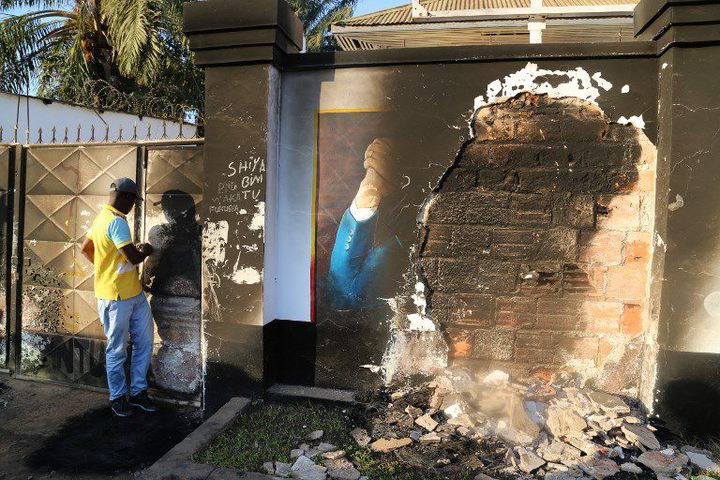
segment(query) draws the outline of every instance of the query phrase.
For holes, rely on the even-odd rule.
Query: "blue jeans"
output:
[[[126,381],[124,365],[127,357],[127,343],[128,333],[132,344],[130,395],[136,395],[147,389],[147,374],[153,350],[154,326],[150,307],[143,292],[137,296],[124,300],[112,300],[98,299],[98,312],[107,338],[106,359],[107,378],[111,401],[125,395],[128,390]]]

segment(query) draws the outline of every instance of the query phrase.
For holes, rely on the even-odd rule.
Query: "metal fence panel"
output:
[[[80,246],[92,220],[106,201],[108,188],[113,179],[119,177],[135,178],[137,170],[137,147],[129,145],[90,145],[86,146],[33,146],[28,148],[25,157],[24,261],[22,295],[22,373],[73,383],[104,386],[104,337],[102,327],[98,319],[93,288],[92,267],[81,254]]]
[[[0,368],[7,368],[9,349],[9,338],[10,326],[7,311],[9,292],[9,251],[11,247],[11,233],[12,210],[11,179],[13,174],[11,170],[13,166],[14,146],[8,145],[0,145],[0,239],[0,286]]]

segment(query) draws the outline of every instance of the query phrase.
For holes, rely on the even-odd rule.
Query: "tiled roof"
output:
[[[421,4],[429,11],[450,10],[525,8],[530,8],[530,0],[421,0]],[[390,25],[409,24],[413,22],[411,4],[400,6],[360,16],[350,18],[338,23],[338,25],[349,26],[367,26]],[[543,0],[543,7],[590,6],[617,5],[637,4],[639,0]]]

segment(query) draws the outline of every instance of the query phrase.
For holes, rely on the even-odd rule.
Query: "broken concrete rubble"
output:
[[[396,396],[386,391],[367,402],[368,422],[349,432],[357,447],[420,471],[441,471],[444,478],[456,478],[469,472],[481,480],[497,478],[545,478],[549,480],[601,480],[631,474],[643,478],[689,479],[693,473],[720,471],[709,452],[687,446],[675,447],[659,441],[652,426],[643,421],[644,412],[622,398],[575,385],[567,378],[557,381],[525,384],[513,382],[507,377],[495,374],[492,381],[471,383],[466,376],[450,374],[410,387],[406,386]],[[361,468],[354,458],[355,445],[333,445],[316,433],[316,441],[302,444],[290,454],[297,459],[292,467],[282,470],[276,461],[273,475],[281,477],[290,476],[311,480],[361,480]],[[267,463],[265,469],[269,474],[273,464]]]

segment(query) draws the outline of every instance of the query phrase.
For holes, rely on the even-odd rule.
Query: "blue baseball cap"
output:
[[[122,177],[117,179],[112,182],[111,187],[111,191],[131,193],[140,199],[140,195],[136,183],[131,179],[126,177]]]

